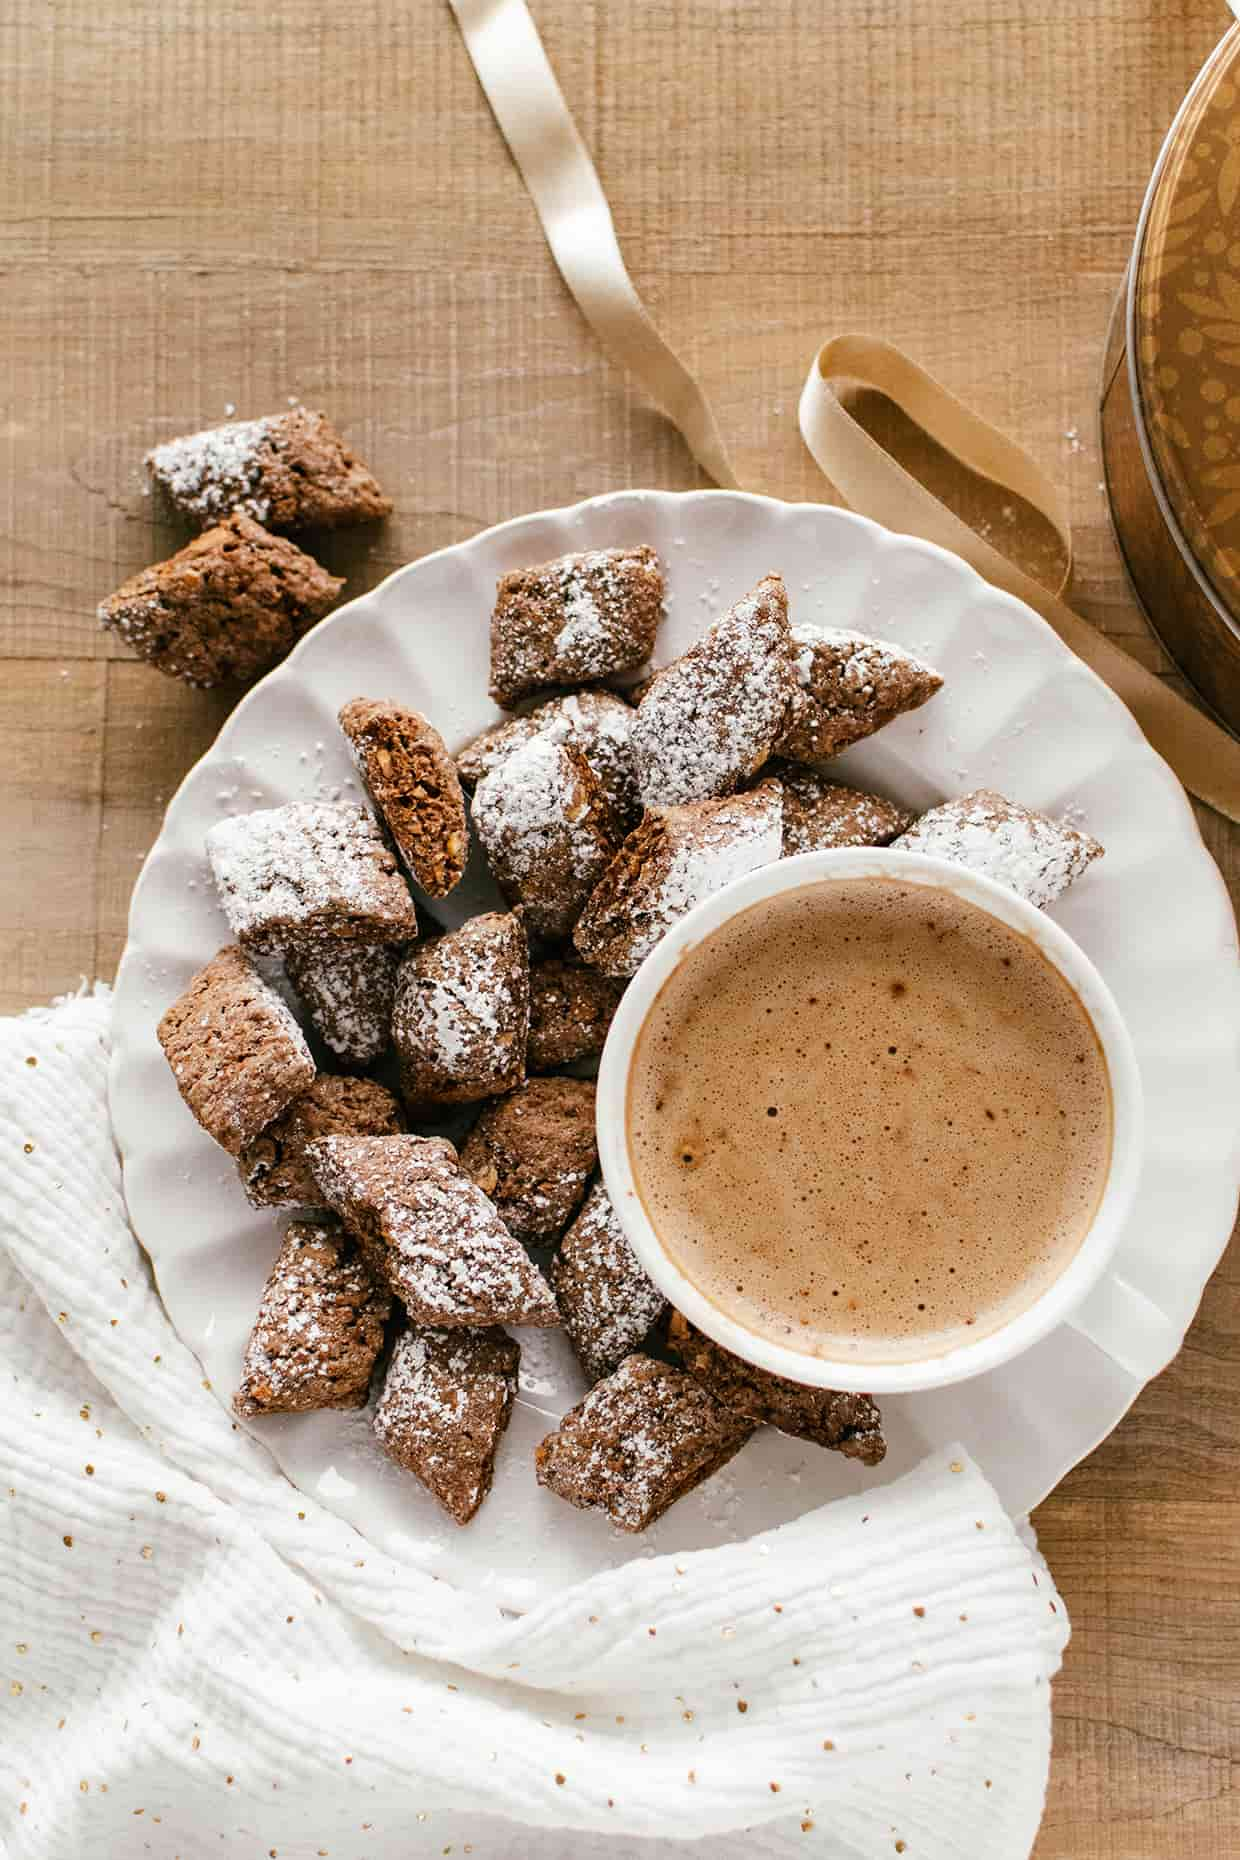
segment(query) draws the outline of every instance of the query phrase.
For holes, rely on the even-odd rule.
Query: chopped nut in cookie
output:
[[[251,518],[238,513],[201,534],[169,559],[138,572],[98,606],[98,619],[158,669],[198,689],[253,680],[281,660],[298,640],[333,604],[345,584],[288,540],[270,534]]]
[[[579,751],[538,736],[502,762],[478,783],[473,802],[473,821],[496,880],[508,902],[523,905],[531,934],[553,940],[567,936],[620,839],[601,787]]]
[[[602,1511],[621,1530],[638,1533],[651,1525],[675,1502],[724,1465],[750,1437],[755,1424],[722,1405],[685,1371],[634,1353],[562,1418],[558,1428],[544,1439],[536,1451],[537,1481],[577,1508]]]
[[[206,850],[225,914],[239,942],[250,952],[278,955],[300,942],[329,938],[377,944],[413,942],[418,933],[414,902],[394,856],[370,810],[354,805],[298,801],[276,808],[231,816],[217,822],[206,834]]]
[[[367,788],[413,878],[431,898],[445,897],[461,879],[468,856],[469,842],[464,800],[456,766],[437,730],[420,713],[389,700],[355,698],[340,710],[339,721]]]
[[[158,1037],[182,1097],[201,1126],[226,1150],[236,1155],[313,1083],[316,1069],[304,1037],[288,1006],[255,969],[242,950],[232,945],[221,950],[192,980],[159,1021]]]
[[[306,1144],[326,1135],[389,1135],[402,1133],[406,1126],[396,1098],[382,1085],[366,1079],[320,1074],[306,1091],[242,1150],[237,1163],[247,1198],[253,1206],[320,1206],[318,1186],[305,1159]]]
[[[174,439],[152,449],[145,461],[152,477],[184,517],[201,524],[213,523],[238,511],[275,530],[295,530],[306,527],[336,528],[375,520],[389,515],[393,506],[376,481],[321,412],[298,408],[254,420],[236,421]]]
[[[402,946],[323,938],[296,942],[285,953],[285,972],[319,1037],[340,1064],[358,1067],[369,1065],[382,1056],[390,1043],[393,1000]]]
[[[568,1337],[589,1379],[594,1383],[612,1374],[626,1356],[638,1349],[665,1308],[665,1300],[634,1255],[617,1218],[605,1186],[600,1182],[593,1187],[580,1213],[570,1227],[551,1266],[550,1275]]]
[[[391,1300],[373,1278],[352,1240],[333,1224],[297,1220],[290,1224],[268,1280],[245,1354],[241,1384],[232,1401],[236,1414],[249,1417],[268,1413],[357,1408],[365,1405],[374,1364],[381,1348]]]
[[[517,914],[487,913],[468,920],[462,926],[421,945],[405,959],[399,972],[392,1027],[401,1073],[401,1090],[408,1104],[417,1107],[473,1102],[514,1088],[524,1080],[530,996],[528,941]]]
[[[683,655],[658,673],[642,698],[632,725],[632,747],[641,799],[646,807],[683,804],[732,793],[757,772],[771,755],[797,691],[784,585],[780,575],[768,575],[709,628]]]
[[[491,1489],[497,1448],[507,1427],[516,1390],[520,1353],[518,1344],[499,1327],[445,1329],[416,1327],[408,1328],[396,1342],[374,1418],[374,1434],[389,1457],[417,1477],[458,1525],[468,1524]]]
[[[640,825],[625,840],[587,902],[574,932],[574,945],[585,960],[609,976],[631,976],[651,949],[690,909],[734,879],[782,856],[782,792],[777,782],[765,782],[745,794],[683,806],[649,809]]]
[[[625,983],[574,961],[552,958],[533,964],[530,974],[530,1019],[527,1065],[530,1072],[547,1072],[600,1054],[612,1019],[624,990]]]
[[[460,779],[472,788],[516,751],[539,735],[579,751],[591,768],[617,821],[624,827],[634,824],[641,811],[630,741],[633,716],[631,705],[612,691],[585,690],[549,700],[533,710],[488,728],[456,757]]]
[[[1082,831],[1020,805],[991,790],[982,789],[948,801],[924,814],[893,844],[964,865],[1012,889],[1035,906],[1045,907],[1062,894],[1104,850],[1100,843]]]
[[[747,1363],[695,1329],[678,1311],[672,1315],[667,1345],[679,1358],[686,1370],[725,1406],[756,1423],[769,1424],[783,1432],[871,1465],[879,1464],[886,1452],[880,1411],[870,1396],[805,1386]]]
[[[510,1231],[525,1242],[549,1242],[557,1239],[582,1199],[597,1157],[594,1121],[595,1084],[590,1079],[536,1078],[485,1108],[462,1147],[461,1168],[490,1197]]]
[[[941,688],[943,680],[936,671],[899,646],[844,630],[798,624],[791,629],[798,692],[775,750],[782,756],[812,764],[828,760],[856,741],[866,738],[899,716],[924,704]]]
[[[459,1167],[455,1148],[444,1139],[409,1136],[373,1137],[332,1136],[308,1145],[307,1156],[323,1200],[354,1234],[370,1267],[403,1303],[412,1321],[433,1325],[557,1325],[560,1317],[550,1287],[485,1195]]]
[[[783,787],[783,856],[853,846],[884,846],[911,826],[916,816],[877,795],[834,784],[818,771],[800,763],[777,763],[769,769]]]
[[[652,549],[644,546],[568,555],[537,566],[511,572],[500,579],[491,626],[491,696],[500,705],[509,706],[525,694],[549,687],[578,685],[602,681],[639,667],[650,655],[662,611],[664,584],[660,560]]]

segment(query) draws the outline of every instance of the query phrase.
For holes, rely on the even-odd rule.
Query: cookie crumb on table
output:
[[[313,1083],[316,1069],[304,1037],[286,1003],[258,973],[241,949],[232,945],[221,950],[192,980],[159,1021],[158,1037],[183,1099],[201,1126],[226,1150],[236,1155]]]
[[[516,1392],[520,1353],[518,1344],[500,1328],[452,1329],[412,1327],[402,1333],[394,1349],[373,1421],[374,1434],[391,1459],[415,1475],[460,1526],[470,1522],[491,1489],[497,1448],[507,1426]]]
[[[491,697],[505,707],[526,694],[550,687],[595,683],[638,668],[650,655],[661,615],[664,592],[663,569],[654,550],[644,545],[566,555],[546,563],[513,571],[500,578],[491,624]]]
[[[418,929],[414,902],[394,856],[370,810],[356,805],[305,801],[228,817],[217,822],[206,834],[206,849],[222,906],[238,941],[250,952],[277,955],[307,939],[333,938],[374,943],[403,943],[416,940]]]
[[[245,1354],[241,1385],[232,1401],[236,1414],[249,1417],[267,1413],[362,1407],[366,1402],[372,1370],[382,1344],[391,1302],[386,1291],[376,1284],[352,1240],[337,1227],[311,1221],[293,1221],[289,1226],[267,1282]]]
[[[581,1211],[569,1229],[551,1266],[551,1280],[569,1340],[590,1381],[596,1382],[612,1373],[624,1358],[640,1346],[667,1306],[662,1293],[654,1286],[629,1245],[603,1182],[594,1185]]]
[[[287,539],[270,534],[251,518],[238,512],[205,531],[170,558],[138,572],[99,605],[98,619],[152,665],[189,685],[204,689],[227,683],[252,681],[278,662],[331,607],[345,584]]]
[[[777,782],[768,781],[743,794],[686,805],[648,809],[640,825],[627,837],[589,898],[574,931],[574,945],[585,960],[609,976],[631,976],[663,936],[696,905],[734,879],[782,857],[782,792]]]
[[[886,1453],[880,1411],[870,1396],[807,1386],[749,1364],[697,1330],[678,1312],[673,1313],[668,1331],[668,1348],[677,1356],[686,1370],[725,1406],[757,1423],[769,1424],[783,1432],[874,1466]]]
[[[485,1195],[460,1169],[454,1145],[441,1138],[332,1136],[313,1143],[306,1151],[323,1199],[354,1234],[370,1266],[404,1304],[412,1321],[433,1325],[503,1324],[554,1326],[561,1320],[550,1287]]]
[[[237,1163],[247,1198],[254,1207],[319,1205],[319,1189],[305,1157],[306,1144],[326,1135],[387,1135],[403,1133],[405,1127],[401,1109],[393,1094],[380,1084],[367,1079],[320,1074],[309,1088],[242,1150]]]
[[[567,1077],[539,1077],[485,1107],[461,1149],[461,1167],[494,1203],[507,1228],[529,1244],[557,1239],[580,1202],[597,1159],[594,1119],[595,1084],[590,1080]]]
[[[176,508],[189,519],[206,525],[238,511],[276,530],[343,527],[386,517],[394,507],[376,481],[322,412],[299,408],[257,419],[231,422],[170,440],[154,448],[146,457],[148,472]]]
[[[602,1511],[621,1531],[638,1532],[652,1525],[671,1505],[724,1465],[752,1435],[754,1423],[721,1405],[685,1371],[634,1353],[566,1415],[536,1450],[537,1481],[577,1508]]]
[[[517,1087],[525,1075],[530,992],[528,943],[522,921],[513,913],[485,913],[419,946],[406,958],[399,971],[392,1024],[393,1039],[400,1066],[402,1092],[408,1105],[416,1108],[477,1101]]]
[[[354,698],[340,710],[339,720],[367,789],[413,879],[431,898],[444,898],[459,882],[467,862],[469,841],[464,800],[456,766],[438,732],[421,713],[389,700]]]

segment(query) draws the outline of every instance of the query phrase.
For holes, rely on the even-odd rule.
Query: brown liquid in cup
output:
[[[633,1174],[647,1216],[678,1268],[710,1301],[757,1336],[815,1355],[891,1363],[937,1355],[993,1331],[1035,1302],[1071,1262],[1092,1222],[1110,1170],[1112,1107],[1107,1067],[1091,1022],[1073,990],[1028,939],[950,892],[877,878],[831,881],[779,895],[753,906],[692,949],[660,991],[637,1039],[628,1086],[627,1139]]]

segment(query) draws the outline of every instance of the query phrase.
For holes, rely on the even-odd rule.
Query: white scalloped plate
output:
[[[489,613],[498,574],[563,552],[642,541],[655,545],[667,566],[670,605],[657,656],[670,659],[765,571],[783,571],[794,615],[902,641],[945,673],[945,690],[931,703],[840,758],[841,773],[918,808],[980,784],[1084,822],[1108,853],[1054,910],[1100,968],[1129,1020],[1141,1066],[1149,1112],[1149,1149],[1141,1196],[1114,1268],[1138,1296],[1110,1313],[1107,1350],[1065,1326],[1008,1367],[967,1384],[885,1402],[889,1457],[874,1473],[767,1431],[637,1544],[540,1491],[532,1475],[533,1445],[584,1387],[561,1336],[524,1332],[521,1392],[490,1499],[467,1531],[446,1523],[427,1494],[373,1450],[365,1415],[279,1417],[254,1425],[289,1477],[387,1549],[509,1606],[523,1607],[577,1576],[641,1555],[712,1545],[789,1519],[829,1497],[898,1475],[936,1443],[963,1440],[1015,1515],[1029,1510],[1117,1424],[1145,1381],[1175,1352],[1228,1238],[1236,1206],[1240,1003],[1233,911],[1180,788],[1116,699],[1037,616],[947,553],[834,508],[727,493],[629,493],[515,520],[406,567],[321,625],[243,701],[176,795],[136,888],[118,987],[111,1097],[131,1219],[153,1262],[164,1304],[223,1400],[237,1383],[243,1346],[284,1221],[249,1209],[231,1165],[183,1107],[154,1035],[161,1012],[228,935],[203,859],[203,834],[224,813],[358,791],[334,713],[356,693],[394,695],[424,711],[456,747],[497,715],[486,696]],[[454,920],[484,895],[477,883],[450,901]]]

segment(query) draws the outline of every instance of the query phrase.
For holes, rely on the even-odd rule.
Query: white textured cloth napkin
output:
[[[883,1856],[1026,1856],[1040,1819],[1049,1753],[1050,1682],[1067,1636],[1067,1619],[1046,1570],[962,1452],[945,1449],[903,1480],[739,1545],[634,1563],[572,1588],[517,1620],[387,1556],[286,1481],[262,1446],[234,1423],[168,1322],[127,1221],[106,1110],[109,997],[100,991],[0,1025],[0,1592],[1,1702],[0,1847],[41,1860],[195,1860],[220,1853],[356,1860],[471,1853],[481,1860],[645,1860],[652,1854]]]

